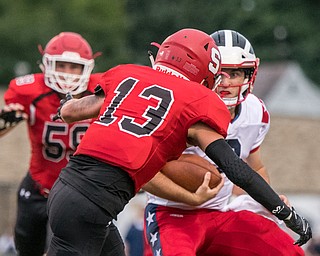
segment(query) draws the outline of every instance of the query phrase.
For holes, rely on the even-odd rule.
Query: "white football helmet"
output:
[[[241,88],[240,89],[237,97],[231,98],[222,98],[228,107],[235,106],[239,104],[246,99],[247,95],[252,92],[255,79],[258,70],[259,62],[259,58],[256,57],[253,48],[250,43],[244,36],[239,33],[235,31],[229,30],[219,30],[210,35],[215,41],[219,49],[221,56],[221,68],[242,68],[245,72],[245,80],[243,84],[233,85]],[[221,79],[220,81],[220,87],[221,85]]]
[[[50,40],[43,51],[40,47],[39,49],[42,55],[43,55],[41,68],[45,76],[45,84],[57,92],[65,94],[69,92],[74,95],[84,92],[87,88],[90,75],[94,67],[94,59],[91,47],[85,39],[79,34],[71,32],[62,32]],[[57,61],[62,62],[69,62],[83,65],[83,71],[81,75],[70,74],[56,71],[56,65]]]

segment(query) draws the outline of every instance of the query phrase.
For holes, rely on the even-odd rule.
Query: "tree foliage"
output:
[[[215,31],[221,29],[230,29],[238,31],[247,37],[253,45],[257,56],[264,62],[284,60],[295,60],[299,62],[306,73],[316,83],[320,84],[320,79],[317,73],[320,68],[320,35],[317,24],[320,1],[310,1],[288,0],[267,0],[263,1],[253,0],[226,0],[222,1],[212,0],[211,1],[203,0],[194,1],[190,0],[178,0],[174,1],[166,0],[158,1],[132,0],[128,0],[127,5],[127,12],[133,25],[128,33],[129,45],[136,49],[136,54],[135,59],[142,62],[149,43],[153,41],[162,42],[167,35],[180,29],[186,27],[198,28],[210,34]],[[138,33],[136,28],[139,28]]]
[[[80,33],[91,45],[94,52],[102,51],[103,55],[96,59],[96,71],[104,71],[117,63],[126,59],[124,38],[126,34],[125,19],[120,18],[125,16],[124,9],[124,2],[120,0],[109,1],[89,0],[67,0],[44,1],[28,0],[18,0],[14,1],[2,1],[0,4],[0,35],[1,53],[0,74],[1,84],[7,84],[15,75],[16,65],[22,62],[26,62],[30,68],[30,72],[40,72],[37,62],[42,59],[38,49],[38,43],[44,47],[51,38],[63,31],[71,31]]]
[[[148,64],[147,50],[157,50],[149,44],[154,41],[161,43],[169,34],[186,27],[198,28],[210,34],[218,29],[232,29],[238,31],[247,37],[253,45],[257,56],[264,62],[282,60],[295,60],[299,62],[306,73],[313,80],[320,85],[320,79],[316,72],[320,69],[320,34],[317,26],[320,1],[314,0],[301,1],[297,0],[226,0],[222,1],[212,0],[164,0],[160,1],[144,0],[67,0],[44,1],[28,0],[18,0],[14,1],[1,1],[0,6],[0,36],[1,52],[0,75],[1,83],[7,83],[13,77],[16,64],[22,61],[29,63],[32,72],[38,72],[37,61],[41,58],[37,49],[37,44],[45,45],[50,38],[62,31],[74,31],[83,35],[91,44],[94,52],[100,51],[104,54],[96,60],[96,71],[103,71],[119,63],[133,63]]]

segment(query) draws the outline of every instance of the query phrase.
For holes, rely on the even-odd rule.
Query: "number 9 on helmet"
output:
[[[221,59],[219,50],[214,41],[208,34],[196,29],[182,29],[166,38],[160,46],[154,62],[154,69],[203,84],[212,90],[215,83],[215,77],[220,73],[220,63]]]

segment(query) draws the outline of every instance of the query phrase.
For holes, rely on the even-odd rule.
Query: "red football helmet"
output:
[[[208,88],[213,89],[215,82],[215,77],[220,71],[220,53],[213,39],[207,34],[199,30],[193,29],[182,29],[166,38],[160,46],[154,63],[154,69],[193,81],[206,85]]]
[[[230,98],[222,97],[226,105],[230,107],[235,106],[239,104],[246,99],[249,93],[252,93],[253,88],[260,60],[256,56],[254,52],[253,48],[251,44],[244,36],[237,32],[232,30],[221,30],[214,32],[211,36],[215,41],[215,42],[218,47],[221,54],[221,68],[235,68],[244,69],[246,77],[243,84],[233,85],[235,87],[239,87],[240,89],[237,97]],[[223,86],[222,84],[217,86]]]
[[[62,32],[50,40],[43,51],[39,50],[43,55],[42,61],[43,65],[42,67],[45,77],[45,84],[49,87],[58,92],[65,94],[69,92],[73,95],[79,94],[87,89],[87,87],[90,75],[94,67],[94,59],[91,47],[85,39],[79,34],[71,32]],[[56,71],[56,61],[65,62],[69,62],[83,65],[83,71],[81,75],[77,75],[66,73]]]

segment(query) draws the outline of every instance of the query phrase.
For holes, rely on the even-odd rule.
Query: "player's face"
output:
[[[241,87],[238,85],[242,85],[245,79],[245,73],[243,69],[222,68],[221,82],[216,89],[216,91],[221,97],[226,98],[232,98],[237,96]],[[223,75],[223,73],[229,74],[228,75]]]
[[[83,65],[75,63],[67,62],[57,61],[56,64],[56,71],[59,72],[71,74],[77,75],[81,75],[83,71]]]
[[[57,75],[61,82],[64,83],[62,82],[68,83],[69,79],[70,80],[73,82],[78,82],[79,80],[79,75],[82,75],[84,67],[83,65],[76,63],[69,62],[57,61],[56,63],[56,67],[55,71],[57,72]],[[72,95],[76,98],[80,97],[80,94],[76,95]],[[64,96],[62,93],[61,95],[62,99]]]

